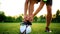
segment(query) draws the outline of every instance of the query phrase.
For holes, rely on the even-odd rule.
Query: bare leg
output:
[[[32,14],[34,10],[34,3],[31,3],[30,1],[29,10],[29,15],[33,15]]]
[[[29,17],[32,15],[34,10],[34,6],[35,2],[31,1],[30,0],[29,9]],[[32,20],[29,18],[29,21],[32,22],[33,18]]]
[[[27,13],[28,5],[29,1],[27,0],[25,1],[24,12],[24,19],[25,23],[27,19]]]
[[[47,7],[47,15],[46,20],[47,24],[46,27],[50,27],[49,26],[51,22],[52,16],[51,10],[51,6],[49,4]]]

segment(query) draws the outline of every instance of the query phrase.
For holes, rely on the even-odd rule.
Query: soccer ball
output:
[[[20,25],[20,32],[22,33],[26,32],[24,33],[27,34],[31,33],[31,26],[29,25]]]

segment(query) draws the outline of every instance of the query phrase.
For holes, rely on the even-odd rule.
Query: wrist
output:
[[[34,17],[34,14],[32,14],[32,17]]]

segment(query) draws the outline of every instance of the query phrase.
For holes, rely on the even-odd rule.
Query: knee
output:
[[[52,14],[52,8],[51,7],[47,7],[47,14]]]

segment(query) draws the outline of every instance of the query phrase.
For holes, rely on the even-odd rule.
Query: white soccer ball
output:
[[[29,25],[28,26],[27,25],[22,25],[20,26],[20,32],[23,33],[26,30],[26,34],[31,33],[31,26]],[[27,27],[26,26],[27,26]]]

